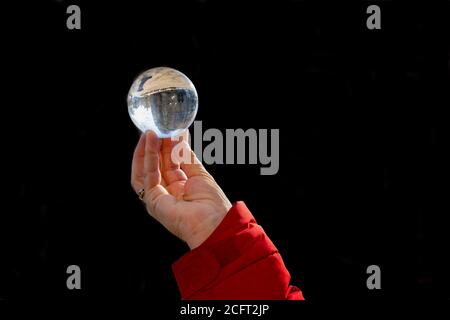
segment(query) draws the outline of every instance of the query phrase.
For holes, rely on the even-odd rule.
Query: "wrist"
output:
[[[231,207],[231,204],[230,207],[225,206],[219,210],[217,210],[206,219],[199,224],[190,236],[185,242],[186,242],[191,250],[196,248],[206,241],[217,228],[223,220],[226,215]]]

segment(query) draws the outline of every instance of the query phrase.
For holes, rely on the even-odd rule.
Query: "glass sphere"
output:
[[[148,130],[152,130],[161,138],[173,137],[178,135],[190,126],[194,120],[198,107],[198,98],[196,90],[191,81],[182,73],[174,69],[165,67],[151,68],[139,75],[133,83],[129,91],[127,101],[129,114],[134,124],[143,132]]]

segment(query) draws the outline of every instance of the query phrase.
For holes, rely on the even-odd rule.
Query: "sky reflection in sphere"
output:
[[[128,94],[127,102],[129,114],[134,124],[143,132],[148,130],[152,130],[161,138],[173,137],[180,134],[191,125],[195,118],[198,107],[198,98],[196,90],[191,81],[182,73],[174,69],[163,67],[158,67],[146,71],[139,75],[133,83]]]

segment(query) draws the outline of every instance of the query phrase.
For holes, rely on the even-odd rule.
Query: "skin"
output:
[[[173,141],[169,138],[160,139],[153,131],[149,131],[141,135],[134,152],[132,165],[131,182],[133,188],[137,193],[141,188],[145,189],[144,202],[148,213],[172,233],[187,243],[191,249],[196,248],[208,238],[220,223],[232,205],[214,179],[206,170],[197,158],[187,142],[188,132],[181,136],[181,142]],[[171,159],[172,149],[179,143],[183,143],[183,151],[189,152],[191,156],[190,164]]]

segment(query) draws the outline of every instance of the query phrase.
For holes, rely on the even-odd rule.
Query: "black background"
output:
[[[132,152],[139,136],[127,113],[126,96],[133,79],[142,71],[155,66],[171,66],[188,75],[197,88],[200,102],[197,120],[203,120],[203,128],[280,128],[280,170],[276,176],[260,176],[258,165],[215,165],[207,167],[232,201],[244,200],[279,249],[292,277],[292,284],[299,286],[308,300],[339,299],[391,300],[402,298],[449,299],[448,226],[448,118],[449,60],[448,9],[421,3],[390,1],[319,1],[221,2],[205,1],[76,2],[81,8],[82,30],[66,29],[66,7],[74,2],[54,1],[29,4],[21,1],[2,8],[2,45],[5,81],[2,126],[4,145],[4,205],[1,211],[2,245],[0,298],[41,297],[141,297],[172,301],[180,298],[170,267],[188,248],[147,215],[129,183]],[[82,291],[66,289],[66,268],[73,263],[82,269]],[[382,30],[366,29],[366,7],[374,3],[381,7]],[[381,290],[369,291],[366,287],[366,267],[373,264],[381,266]]]

